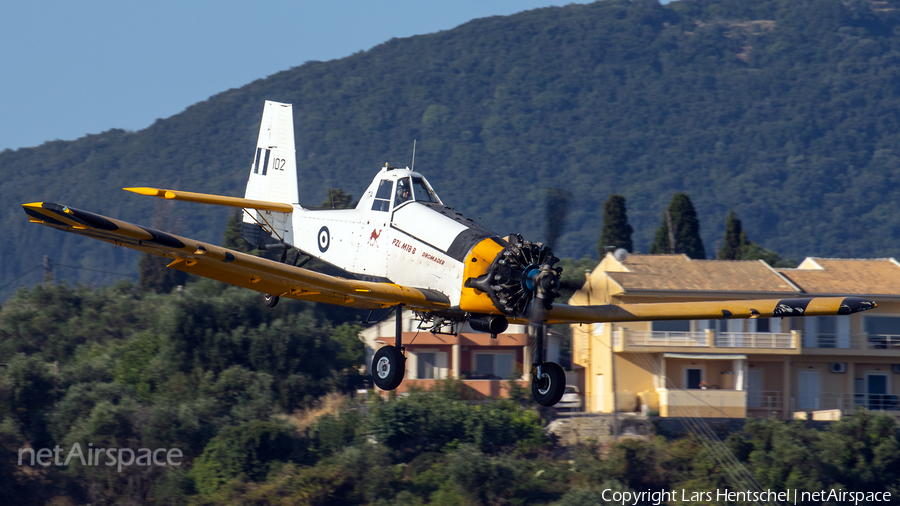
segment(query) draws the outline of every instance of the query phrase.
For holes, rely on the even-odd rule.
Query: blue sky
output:
[[[54,139],[70,140],[116,127],[137,131],[226,89],[235,88],[311,60],[326,61],[366,50],[390,39],[447,30],[472,19],[495,15],[503,15],[546,6],[588,2],[537,0],[457,0],[444,2],[404,0],[263,1],[255,2],[193,0],[140,2],[50,0],[35,2],[2,2],[0,15],[0,150],[35,146]]]

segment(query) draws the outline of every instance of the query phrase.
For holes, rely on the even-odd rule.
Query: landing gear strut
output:
[[[544,406],[552,406],[558,403],[564,394],[566,382],[566,376],[561,366],[552,362],[543,362],[543,345],[545,329],[545,325],[531,325],[536,334],[536,349],[532,380],[532,393],[535,401]]]
[[[405,358],[402,352],[402,303],[396,307],[395,346],[385,346],[379,349],[375,354],[373,358],[371,371],[374,383],[379,388],[387,391],[396,389],[401,383],[404,377],[405,371]]]

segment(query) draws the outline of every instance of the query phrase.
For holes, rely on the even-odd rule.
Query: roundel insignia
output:
[[[330,245],[330,234],[328,228],[324,225],[319,231],[317,241],[320,252],[326,252]]]

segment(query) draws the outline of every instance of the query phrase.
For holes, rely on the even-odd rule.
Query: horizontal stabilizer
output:
[[[188,201],[193,202],[243,208],[285,213],[292,213],[293,207],[289,204],[247,199],[243,198],[222,196],[171,190],[142,187],[135,187],[131,188],[124,188],[124,190],[143,195],[152,196],[172,200]]]

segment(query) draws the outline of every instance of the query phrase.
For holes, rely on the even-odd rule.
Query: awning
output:
[[[694,360],[746,360],[747,356],[744,354],[702,354],[680,353],[664,353],[662,357],[667,358],[689,359]]]

